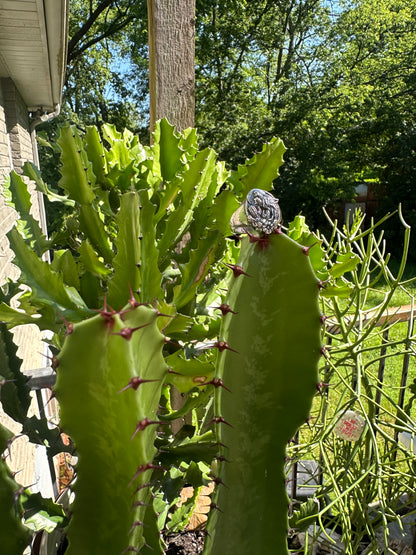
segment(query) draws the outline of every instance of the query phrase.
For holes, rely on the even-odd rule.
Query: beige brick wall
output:
[[[34,161],[34,155],[31,138],[28,112],[20,95],[10,79],[0,79],[0,286],[4,284],[7,278],[15,279],[18,275],[18,270],[12,263],[13,254],[9,247],[6,234],[13,225],[16,218],[16,213],[12,208],[5,206],[2,191],[2,185],[5,178],[13,168],[16,172],[21,173],[24,161]],[[22,370],[46,366],[47,362],[42,354],[44,350],[40,332],[36,326],[22,326],[14,328],[14,339],[18,346],[18,354],[23,360]],[[34,478],[35,448],[27,443],[26,437],[19,437],[12,444],[8,461],[12,470],[16,472],[16,480],[26,486],[33,484]],[[39,197],[34,189],[33,184],[29,184],[32,198],[32,213],[38,220],[40,211],[39,202]],[[0,422],[5,425],[17,435],[20,431],[20,425],[14,422],[3,413],[0,413]],[[36,405],[32,403],[31,413],[36,413]]]
[[[0,85],[0,179],[9,172],[11,168],[11,152],[9,140],[6,127],[5,111],[4,106],[4,100],[2,91],[2,87]],[[1,214],[0,216],[0,222],[2,221]]]

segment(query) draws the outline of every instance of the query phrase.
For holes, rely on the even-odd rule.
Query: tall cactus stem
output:
[[[233,346],[233,352],[226,348],[218,349],[214,414],[221,415],[214,417],[218,442],[227,446],[220,449],[221,460],[217,458],[213,480],[217,487],[212,501],[224,512],[211,511],[208,523],[209,537],[205,540],[204,555],[221,555],[225,553],[276,555],[287,555],[288,503],[285,481],[286,446],[301,425],[307,421],[318,381],[317,367],[321,354],[318,280],[314,274],[308,257],[303,255],[302,247],[282,233],[273,233],[264,241],[250,241],[250,237],[243,237],[238,265],[229,265],[236,279],[232,280],[226,301],[236,311],[223,319],[220,334],[223,344]],[[223,381],[227,384],[227,389],[220,386]]]
[[[73,333],[66,337],[59,359],[60,364],[55,391],[60,405],[62,427],[75,443],[78,457],[76,481],[74,485],[75,499],[71,509],[72,515],[68,530],[69,547],[66,555],[101,555],[105,553],[120,554],[129,544],[141,548],[145,542],[143,527],[131,527],[134,522],[147,520],[146,506],[150,501],[150,490],[147,486],[154,468],[161,468],[152,463],[156,452],[154,445],[157,427],[149,424],[157,421],[158,406],[163,382],[167,369],[162,353],[164,341],[157,325],[157,315],[153,308],[146,306],[131,307],[127,304],[125,310],[115,312],[105,304],[99,314],[74,325]],[[132,502],[143,501],[132,509]],[[128,488],[133,490],[134,500],[129,494]]]

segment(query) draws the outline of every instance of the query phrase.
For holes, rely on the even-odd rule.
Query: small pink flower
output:
[[[358,441],[362,434],[365,424],[365,422],[361,415],[351,410],[349,410],[342,414],[336,425],[334,429],[335,433],[338,437],[347,441]]]

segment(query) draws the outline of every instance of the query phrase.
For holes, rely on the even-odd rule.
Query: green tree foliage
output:
[[[66,76],[60,115],[50,124],[44,125],[43,129],[47,130],[48,138],[54,140],[57,135],[56,129],[64,123],[72,122],[81,127],[111,123],[122,129],[127,127],[135,132],[147,127],[147,79],[136,79],[137,67],[141,65],[141,75],[146,68],[147,19],[146,0],[70,0],[69,33]],[[134,66],[131,64],[134,50]]]
[[[147,22],[146,1],[124,0],[70,0],[69,33],[66,76],[60,114],[50,122],[40,125],[37,129],[39,139],[39,153],[42,172],[48,182],[56,187],[60,178],[59,169],[59,149],[54,147],[62,125],[71,123],[84,130],[88,125],[114,124],[118,129],[128,128],[136,133],[144,130],[147,137],[147,81],[145,76],[140,82],[132,73],[133,67],[130,60],[134,50],[134,67],[142,66],[143,72],[146,65]],[[46,201],[49,231],[52,233],[61,227],[67,211],[63,204]]]
[[[331,202],[352,198],[355,185],[364,179],[386,182],[391,157],[388,153],[397,143],[409,145],[405,137],[414,122],[415,98],[414,94],[415,0],[382,1],[360,0],[327,3],[310,0],[277,3],[264,0],[255,4],[239,2],[203,2],[199,3],[201,16],[198,31],[198,126],[227,160],[239,161],[247,148],[253,149],[269,136],[278,133],[288,148],[285,167],[275,187],[289,218],[300,209],[308,215],[310,223],[320,224],[321,206]],[[396,194],[394,201],[402,199]]]
[[[126,62],[128,58],[129,42],[128,28],[133,23],[142,30],[141,22],[146,20],[146,3],[129,0],[103,0],[99,1],[71,0],[70,17],[66,81],[64,92],[63,115],[75,122],[84,124],[101,124],[105,122],[113,123],[121,127],[128,126],[136,131],[146,118],[140,112],[141,92],[131,85],[128,78],[128,67]]]
[[[396,208],[399,201],[404,203],[404,216],[411,220],[416,209],[416,200],[412,191],[412,169],[415,163],[415,96],[416,0],[281,0],[260,0],[253,2],[238,0],[196,0],[196,123],[204,144],[212,145],[233,168],[273,136],[280,136],[287,147],[286,162],[275,187],[283,206],[286,222],[302,209],[313,227],[323,225],[321,206],[332,208],[354,197],[354,187],[365,179],[378,183],[383,194],[382,211]],[[145,0],[72,0],[67,78],[61,119],[81,126],[109,122],[120,128],[127,127],[146,138],[148,124],[147,9]]]

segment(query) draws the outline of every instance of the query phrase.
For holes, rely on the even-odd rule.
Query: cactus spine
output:
[[[225,314],[221,331],[224,348],[218,355],[217,377],[226,387],[217,387],[215,401],[217,436],[221,448],[215,480],[217,484],[213,507],[219,509],[211,511],[204,554],[216,555],[226,553],[275,555],[287,553],[288,499],[286,492],[284,464],[286,446],[300,426],[307,420],[318,380],[317,370],[320,353],[320,315],[318,303],[318,281],[314,274],[306,251],[287,236],[279,233],[259,238],[246,236],[242,241],[240,256],[226,302],[233,311]]]

